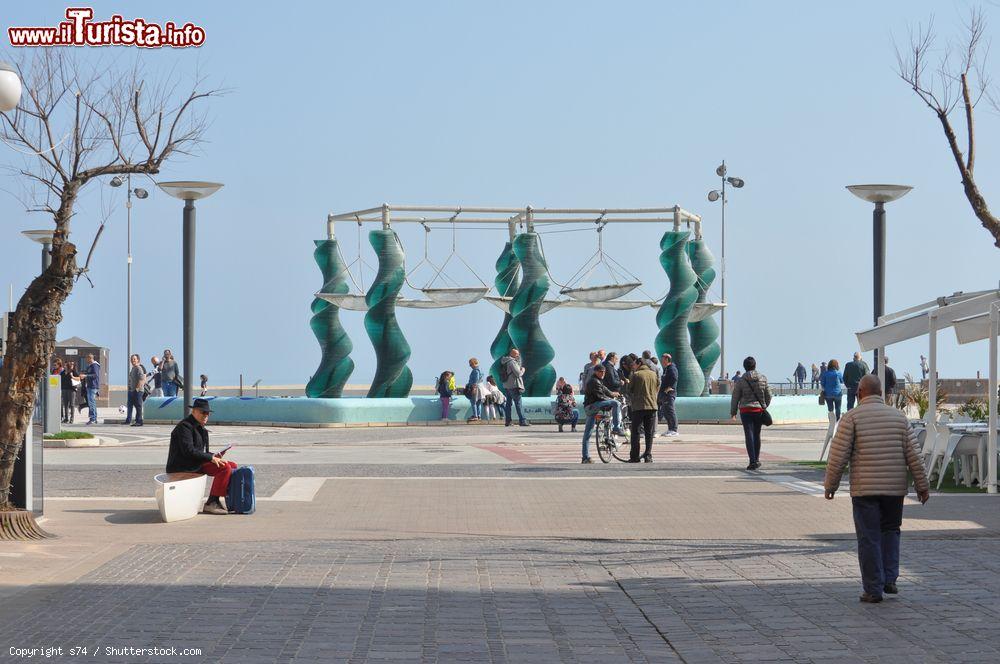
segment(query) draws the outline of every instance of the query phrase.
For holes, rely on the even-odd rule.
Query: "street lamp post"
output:
[[[42,245],[41,256],[41,273],[45,272],[51,264],[51,253],[54,231],[46,229],[22,231],[22,235],[29,239]],[[43,433],[54,433],[48,430],[48,411],[49,405],[47,395],[47,380],[51,370],[50,358],[46,358],[45,375],[41,382],[40,395],[43,429]]]
[[[131,240],[131,219],[132,199],[133,193],[137,199],[142,200],[148,198],[148,193],[144,188],[131,188],[131,174],[127,174],[125,180],[120,176],[115,176],[109,184],[113,187],[120,187],[123,183],[127,183],[127,198],[126,202],[127,218],[127,320],[126,386],[128,382],[127,378],[131,367],[132,345],[132,316],[131,305],[132,299],[131,295],[132,285],[131,273],[132,267]]]
[[[721,294],[722,303],[726,303],[726,292],[725,288],[726,278],[726,269],[725,214],[727,199],[726,190],[727,184],[740,189],[746,184],[743,179],[736,177],[727,177],[727,169],[725,161],[716,169],[716,173],[721,179],[721,189],[709,191],[708,199],[711,203],[721,199]],[[724,307],[721,311],[720,352],[720,362],[719,375],[721,379],[725,374],[725,320],[726,310]]]
[[[885,204],[899,199],[911,191],[912,187],[904,185],[867,184],[863,185],[851,185],[846,187],[851,193],[863,200],[874,203],[873,220],[873,322],[876,327],[879,323],[879,318],[884,314],[885,302],[885,265],[886,245]],[[874,360],[883,388],[883,396],[885,395],[884,366],[884,348],[879,348],[874,350]]]
[[[185,202],[183,213],[183,366],[185,417],[190,413],[194,366],[194,299],[196,215],[194,201],[206,198],[220,189],[224,185],[220,183],[193,181],[176,181],[157,183],[164,192]]]

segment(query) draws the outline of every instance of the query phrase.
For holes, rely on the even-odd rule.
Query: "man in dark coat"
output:
[[[209,400],[198,398],[193,401],[190,415],[177,424],[171,434],[166,473],[199,472],[214,477],[209,499],[202,510],[208,514],[228,514],[219,499],[227,494],[231,473],[237,467],[236,463],[224,460],[220,454],[212,454],[209,450],[209,433],[205,427],[211,412]]]
[[[672,361],[672,356],[665,352],[661,358],[663,369],[658,396],[659,409],[663,420],[667,425],[668,429],[662,436],[671,437],[679,435],[675,408],[676,390],[679,377],[677,367]]]

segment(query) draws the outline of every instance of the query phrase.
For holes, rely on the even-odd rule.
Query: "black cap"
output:
[[[198,409],[208,413],[213,412],[210,408],[209,402],[207,399],[199,398],[195,398],[191,406],[192,409]]]

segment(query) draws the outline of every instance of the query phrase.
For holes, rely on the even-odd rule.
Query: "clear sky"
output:
[[[789,376],[796,363],[848,357],[857,347],[853,333],[872,322],[871,207],[843,189],[848,183],[885,182],[914,185],[913,193],[888,208],[887,310],[892,311],[951,292],[991,287],[1000,279],[997,250],[970,210],[937,120],[896,76],[892,37],[906,41],[907,27],[934,15],[943,38],[956,35],[969,5],[934,2],[759,2],[689,3],[525,2],[403,2],[175,3],[93,2],[96,18],[139,13],[150,21],[197,22],[208,35],[200,49],[140,53],[120,47],[113,52],[123,68],[140,56],[151,74],[200,72],[233,92],[210,106],[213,123],[201,155],[170,163],[160,178],[224,181],[225,189],[198,206],[197,370],[217,385],[261,379],[265,384],[304,384],[318,364],[320,351],[308,326],[312,294],[321,284],[311,241],[325,237],[325,215],[389,202],[548,207],[682,206],[703,216],[710,248],[719,256],[719,205],[705,200],[722,158],[748,185],[732,194],[727,214],[728,368],[750,353],[773,381]],[[147,184],[151,198],[134,203],[134,348],[144,356],[181,345],[181,204]],[[109,347],[123,383],[125,336],[125,212],[121,192],[95,182],[74,219],[73,240],[85,250],[109,199],[117,206],[95,256],[93,288],[81,281],[67,302],[58,337],[78,336]],[[428,385],[443,368],[463,370],[468,356],[486,357],[503,314],[485,302],[457,309],[400,311],[399,320],[412,346],[415,383]],[[573,309],[545,314],[542,326],[555,347],[558,374],[575,377],[593,347],[639,352],[654,345],[654,310],[614,312]],[[8,176],[0,194],[0,282],[18,297],[39,268],[38,250],[18,232],[52,224],[41,215],[28,215],[11,192],[20,185]],[[606,247],[658,296],[668,286],[657,260],[661,227],[612,227]],[[1000,210],[1000,119],[984,105],[979,115],[978,183]],[[543,237],[555,278],[566,279],[593,253],[597,240],[591,231]],[[487,283],[505,236],[502,231],[460,233],[459,249]],[[986,345],[958,348],[950,331],[941,336],[941,375],[958,377],[986,370]],[[367,383],[374,373],[374,356],[358,311],[340,316],[355,345],[353,383]],[[66,4],[40,1],[7,6],[3,25],[56,25]],[[925,342],[902,344],[888,353],[898,372],[916,373]],[[423,252],[418,228],[399,229],[411,258]],[[431,251],[439,261],[451,250],[448,234],[435,232]],[[356,226],[337,225],[350,259],[356,249]],[[21,157],[0,146],[0,165],[17,166]],[[989,35],[1000,35],[1000,15],[991,5]]]

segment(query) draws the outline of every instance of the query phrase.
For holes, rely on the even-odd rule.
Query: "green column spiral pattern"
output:
[[[375,375],[367,396],[371,398],[395,398],[408,396],[412,385],[412,374],[406,364],[411,354],[411,350],[396,319],[396,301],[405,278],[404,261],[405,256],[397,234],[391,229],[369,231],[369,239],[378,259],[378,272],[366,295],[368,309],[364,322],[367,333],[373,344],[377,362]]]
[[[519,288],[520,282],[519,262],[514,254],[511,242],[507,242],[495,265],[497,272],[494,283],[495,288],[499,296],[509,296]],[[490,349],[493,361],[490,372],[497,384],[501,384],[499,367],[501,358],[507,355],[510,349],[514,346],[509,333],[509,325],[512,318],[511,314],[508,312],[504,314],[503,322],[499,331],[492,343]]]
[[[719,326],[711,316],[700,321],[688,323],[692,350],[705,378],[705,385],[701,396],[708,395],[711,373],[720,355],[720,346],[717,340],[719,336]],[[708,290],[716,277],[714,266],[714,259],[703,238],[688,242],[687,251],[693,269],[698,279],[696,286],[698,293],[697,303],[706,302]]]
[[[556,379],[556,371],[550,364],[556,353],[542,331],[539,320],[541,306],[549,287],[547,268],[542,252],[539,237],[535,232],[519,234],[513,242],[513,251],[522,268],[523,274],[522,280],[510,303],[511,319],[508,328],[509,335],[514,345],[520,352],[524,374],[525,396],[549,396]]]
[[[697,279],[686,250],[690,231],[666,231],[660,242],[661,253],[660,262],[670,281],[670,288],[657,313],[656,322],[659,329],[655,342],[656,354],[670,353],[678,370],[677,396],[700,396],[704,388],[704,375],[692,350],[688,335],[688,319],[692,307],[698,298],[698,292],[695,286]]]
[[[306,395],[311,398],[341,398],[344,387],[356,366],[349,356],[354,346],[339,320],[339,306],[315,297],[311,305],[312,315],[310,326],[320,346],[322,354],[320,364],[306,386]],[[315,241],[314,258],[322,273],[324,281],[320,293],[345,294],[349,292],[344,263],[338,250],[338,244],[335,239]]]

